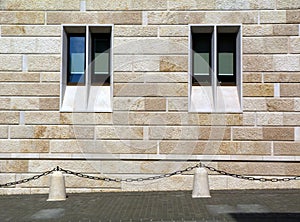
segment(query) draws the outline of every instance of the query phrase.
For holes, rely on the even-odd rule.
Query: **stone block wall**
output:
[[[173,172],[194,165],[200,160],[219,169],[240,174],[269,177],[286,177],[300,175],[300,8],[300,0],[241,0],[235,1],[213,0],[112,0],[108,1],[88,0],[62,0],[46,1],[24,0],[1,0],[0,5],[0,184],[25,178],[44,172],[57,166],[78,172],[117,178],[145,177]],[[243,113],[188,113],[189,24],[242,24],[243,96]],[[62,24],[113,24],[113,113],[74,113],[60,112],[60,78],[61,74]],[[68,192],[171,190],[192,190],[193,171],[184,174],[161,180],[135,183],[94,181],[67,176],[66,180]],[[212,189],[300,188],[299,181],[280,183],[264,183],[239,180],[210,172],[210,182]],[[49,176],[38,180],[8,188],[0,188],[0,194],[35,193],[48,193]]]

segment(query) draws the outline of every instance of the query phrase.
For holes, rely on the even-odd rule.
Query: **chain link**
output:
[[[7,187],[14,186],[20,184],[26,183],[31,181],[39,179],[39,178],[47,175],[53,172],[54,171],[58,170],[56,168],[45,172],[41,174],[39,174],[29,178],[27,178],[13,182],[9,182],[4,184],[0,184],[0,188],[3,187]]]
[[[213,167],[207,166],[203,164],[201,165],[212,172],[216,172],[222,175],[230,176],[235,178],[247,180],[253,181],[268,182],[285,182],[293,180],[300,180],[300,176],[291,177],[279,178],[272,178],[256,177],[248,176],[237,174],[229,173],[225,171],[219,170]]]

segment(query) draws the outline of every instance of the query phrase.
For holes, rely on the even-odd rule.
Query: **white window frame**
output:
[[[61,27],[62,42],[61,49],[61,70],[60,93],[60,112],[112,112],[113,90],[113,33],[114,25],[110,24],[102,24],[98,25],[92,24],[62,24]],[[111,48],[110,49],[110,85],[93,86],[91,83],[91,70],[89,67],[91,60],[91,44],[90,40],[91,32],[90,33],[91,28],[94,29],[103,29],[105,30],[110,29],[111,36],[110,43]],[[86,66],[85,85],[67,85],[67,68],[68,64],[67,53],[67,48],[68,42],[66,28],[72,29],[81,28],[85,28],[86,40],[86,51],[85,55]]]
[[[189,24],[189,49],[188,72],[189,76],[188,81],[188,112],[219,113],[241,113],[243,105],[242,104],[242,35],[242,24]],[[212,79],[211,86],[193,86],[192,80],[193,74],[193,60],[192,37],[192,29],[199,27],[202,29],[206,29],[213,28],[212,37],[213,35],[212,48]],[[219,86],[217,78],[217,27],[223,27],[227,28],[234,27],[238,27],[236,47],[236,86]]]

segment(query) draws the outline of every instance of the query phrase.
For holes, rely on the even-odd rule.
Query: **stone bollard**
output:
[[[62,201],[66,200],[66,195],[65,180],[63,175],[62,172],[58,171],[54,171],[51,176],[50,179],[49,196],[47,201]]]
[[[201,168],[197,168],[194,175],[193,188],[192,194],[192,198],[208,198],[212,197],[210,195],[209,187],[208,174],[205,168],[203,167],[199,167]]]

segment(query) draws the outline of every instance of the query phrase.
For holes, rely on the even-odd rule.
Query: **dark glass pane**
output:
[[[198,34],[193,34],[192,39],[193,37],[193,84],[196,85],[211,85],[211,35],[209,32],[208,34],[204,33]]]
[[[228,33],[219,33],[217,36],[218,51],[217,55],[218,65],[217,74],[220,85],[236,85],[236,34]]]
[[[109,84],[110,80],[110,34],[102,33],[104,34],[93,34],[92,37],[92,50],[93,48],[92,57],[92,84]]]
[[[84,84],[85,82],[85,74],[84,76],[85,70],[85,34],[79,35],[70,34],[68,40],[69,41],[68,48],[68,80],[68,84],[72,85],[75,84]]]

